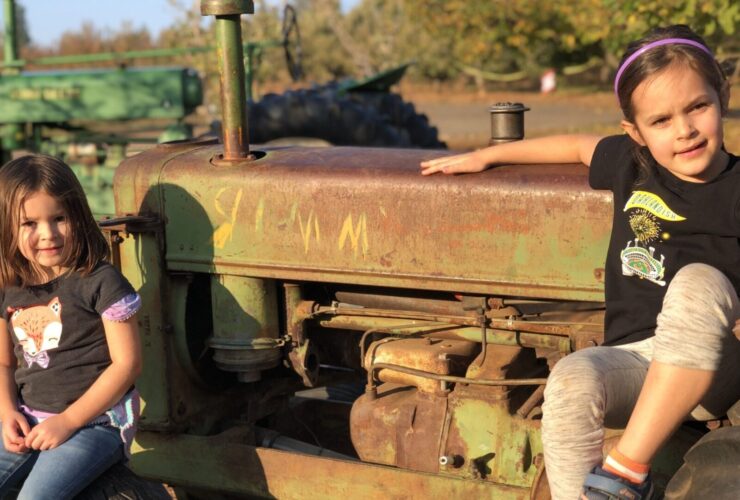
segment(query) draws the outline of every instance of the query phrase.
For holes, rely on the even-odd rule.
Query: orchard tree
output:
[[[406,0],[408,15],[419,22],[419,27],[450,48],[444,62],[454,67],[470,66],[494,73],[511,73],[519,71],[534,75],[547,66],[560,68],[598,58],[604,61],[602,76],[607,79],[616,68],[620,56],[630,41],[640,38],[651,28],[672,24],[688,24],[705,38],[720,56],[738,49],[737,32],[740,21],[740,3],[734,0],[574,0],[563,2],[540,0],[469,2],[464,0]]]
[[[427,31],[433,39],[443,42],[449,49],[445,60],[447,65],[453,68],[468,66],[494,73],[510,73],[523,72],[536,74],[543,68],[551,65],[558,52],[578,51],[579,47],[574,38],[567,18],[561,12],[556,2],[539,0],[472,2],[461,0],[406,0],[409,17],[419,20],[419,27]]]
[[[303,47],[303,63],[306,79],[310,82],[323,82],[361,73],[366,61],[365,49],[346,32],[346,28],[339,24],[344,22],[338,0],[298,0],[294,3],[297,12]],[[346,36],[343,44],[339,37],[338,33]]]
[[[720,58],[725,54],[738,50],[738,39],[736,35],[740,22],[740,4],[735,0],[607,0],[598,2],[593,0],[575,0],[561,7],[566,16],[570,17],[577,41],[582,45],[598,43],[604,58],[611,69],[616,69],[619,59],[629,43],[640,38],[652,28],[674,24],[687,24],[703,37]]]
[[[361,40],[365,46],[371,72],[375,73],[408,62],[416,62],[411,71],[417,75],[427,78],[446,79],[456,72],[445,61],[448,49],[443,40],[435,39],[428,30],[422,29],[414,19],[407,0],[364,0],[347,15],[346,22],[349,31],[357,40]]]

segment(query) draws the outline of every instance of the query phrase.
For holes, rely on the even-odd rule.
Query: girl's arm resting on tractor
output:
[[[33,428],[26,438],[25,443],[27,447],[39,450],[51,449],[64,442],[74,431],[88,423],[112,407],[130,388],[141,371],[141,357],[139,336],[135,316],[123,322],[116,322],[103,319],[104,329],[111,359],[111,363],[84,394],[63,412],[45,420]]]
[[[14,378],[14,374],[17,362],[13,352],[13,347],[5,319],[0,319],[0,331],[4,332],[0,341],[0,421],[2,425],[2,439],[6,450],[11,452],[20,453],[27,451],[23,438],[31,431],[30,426],[24,415],[18,411],[16,394],[17,390]]]
[[[447,174],[458,173],[479,172],[493,165],[508,164],[545,164],[582,163],[589,167],[596,145],[603,137],[588,135],[559,135],[504,143],[460,155],[442,157],[422,162],[421,167],[423,176],[438,172],[442,172]]]

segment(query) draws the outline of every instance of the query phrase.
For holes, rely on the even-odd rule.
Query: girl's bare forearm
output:
[[[421,162],[420,166],[422,175],[429,175],[439,172],[447,174],[474,173],[492,166],[506,164],[548,164],[581,163],[590,165],[594,150],[601,137],[586,135],[560,135],[547,137],[504,143],[468,153],[450,156],[445,156]]]
[[[553,136],[504,143],[483,149],[478,152],[488,165],[505,164],[531,164],[550,163],[554,164],[569,163],[582,163],[589,166],[594,150],[601,137],[589,135],[557,135]]]
[[[17,411],[17,388],[14,377],[14,369],[8,366],[4,366],[0,365],[0,421],[4,419],[4,415],[11,411]]]

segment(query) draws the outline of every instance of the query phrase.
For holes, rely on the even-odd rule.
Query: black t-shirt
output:
[[[15,380],[24,403],[32,409],[56,413],[62,412],[86,391],[111,362],[101,316],[108,307],[135,291],[125,278],[111,264],[101,263],[88,276],[72,273],[41,285],[26,287],[12,286],[0,291],[0,303],[14,346],[15,353],[19,363],[15,373]]]
[[[614,197],[613,227],[606,262],[605,290],[606,296],[605,345],[616,345],[638,341],[653,336],[667,286],[678,270],[690,263],[706,263],[720,270],[730,279],[736,291],[740,290],[740,161],[732,154],[726,169],[712,181],[705,183],[694,183],[681,180],[653,160],[650,176],[640,184],[636,184],[639,174],[632,153],[633,142],[627,135],[606,137],[597,146],[590,166],[589,179],[592,188],[612,190]]]

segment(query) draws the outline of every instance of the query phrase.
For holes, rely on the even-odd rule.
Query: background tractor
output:
[[[0,78],[0,156],[4,162],[20,151],[40,152],[60,157],[72,166],[86,191],[94,214],[107,217],[114,213],[112,186],[115,169],[125,157],[154,143],[191,138],[198,119],[194,116],[196,109],[204,103],[204,87],[201,76],[193,69],[181,67],[129,67],[130,61],[199,53],[215,54],[213,47],[193,47],[49,57],[23,61],[19,56],[16,32],[15,0],[4,0],[5,27],[4,56]],[[309,138],[325,144],[434,148],[444,147],[425,115],[417,113],[412,105],[389,89],[400,80],[408,64],[359,81],[346,81],[278,94],[270,93],[252,103],[253,69],[265,50],[283,48],[290,75],[296,80],[302,76],[300,36],[295,9],[286,6],[281,40],[251,41],[243,44],[241,50],[247,70],[238,83],[244,89],[239,98],[250,101],[250,121],[253,125],[250,141],[262,143],[280,140],[284,143]],[[25,71],[25,67],[43,68],[67,65],[91,65],[116,62],[116,68],[64,69]],[[221,123],[213,122],[209,129],[217,135]],[[209,126],[204,126],[200,132],[208,133]]]

